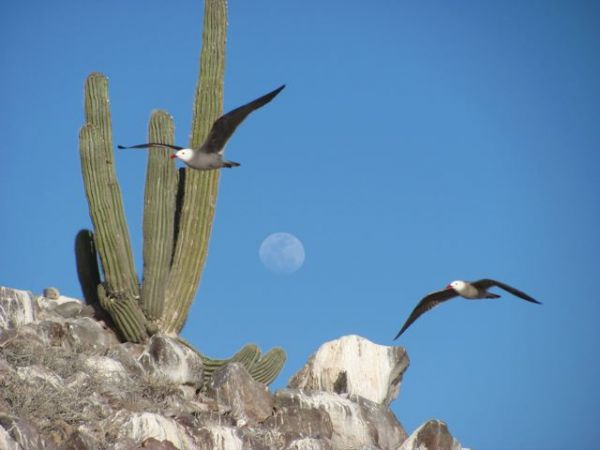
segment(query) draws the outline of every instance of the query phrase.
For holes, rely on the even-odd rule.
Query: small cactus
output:
[[[212,359],[198,352],[202,359],[204,372],[204,386],[208,385],[215,371],[228,364],[234,362],[238,362],[242,364],[247,368],[253,366],[260,357],[260,349],[254,344],[246,344],[240,351],[230,358],[226,359]]]
[[[277,377],[286,361],[286,355],[284,350],[280,348],[273,348],[259,359],[253,366],[249,368],[249,373],[255,380],[265,384],[270,384]]]
[[[230,363],[237,362],[241,363],[252,377],[257,381],[266,384],[270,384],[277,376],[283,367],[286,360],[286,355],[282,348],[274,348],[262,356],[259,348],[254,344],[248,344],[231,358],[218,360],[212,359],[204,355],[200,354],[203,361],[204,375],[204,386],[208,385],[216,370]]]

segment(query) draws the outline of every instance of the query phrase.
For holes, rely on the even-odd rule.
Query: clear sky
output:
[[[541,307],[506,295],[501,301],[475,302],[452,300],[419,319],[397,343],[406,347],[412,360],[393,410],[409,433],[430,417],[443,419],[463,445],[480,450],[594,448],[598,441],[600,354],[598,282],[600,278],[600,3],[593,1],[309,1],[299,2],[262,0],[230,2],[224,109],[229,110],[286,82],[288,87],[271,103],[248,118],[228,144],[227,157],[243,165],[223,173],[209,256],[200,287],[183,335],[209,356],[226,357],[247,342],[286,348],[289,360],[274,387],[282,387],[322,342],[355,333],[387,346],[421,296],[456,279],[498,278],[545,302]],[[202,7],[198,0],[12,1],[0,5],[0,122],[3,132],[0,189],[0,285],[36,291],[55,285],[65,295],[81,297],[74,264],[73,241],[78,229],[91,226],[83,191],[78,152],[78,131],[83,122],[82,87],[88,73],[99,70],[109,77],[115,143],[130,145],[146,141],[146,123],[153,108],[167,109],[175,118],[179,145],[187,145],[200,46]],[[141,269],[141,224],[146,155],[145,151],[118,151],[116,161],[137,262]],[[259,245],[268,234],[280,231],[292,233],[304,242],[307,260],[297,273],[285,276],[269,272],[258,259]]]

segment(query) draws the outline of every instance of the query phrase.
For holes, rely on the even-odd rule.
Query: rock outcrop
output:
[[[217,370],[206,385],[202,358],[188,346],[172,337],[154,334],[145,344],[120,343],[113,332],[93,317],[94,311],[76,299],[64,297],[54,288],[45,291],[45,296],[35,296],[29,292],[0,287],[0,448],[11,450],[47,449],[68,450],[106,449],[201,450],[337,450],[341,449],[396,450],[461,450],[443,422],[431,419],[409,437],[388,406],[398,394],[409,361],[404,348],[377,345],[359,336],[348,336],[323,344],[302,369],[291,378],[287,389],[271,393],[265,385],[254,380],[241,363],[231,363]]]

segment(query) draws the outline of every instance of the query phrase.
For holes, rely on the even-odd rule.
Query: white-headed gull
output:
[[[253,111],[263,106],[272,100],[286,85],[283,85],[273,91],[257,99],[235,109],[219,117],[214,123],[205,141],[198,148],[186,148],[169,144],[155,143],[148,143],[130,146],[117,146],[121,149],[134,148],[167,147],[177,151],[170,158],[178,158],[184,162],[188,167],[199,170],[205,170],[218,169],[224,167],[229,168],[241,165],[236,162],[223,160],[223,151],[226,143],[240,123]]]
[[[441,303],[458,296],[468,299],[495,299],[501,296],[487,291],[493,287],[498,287],[524,300],[539,304],[541,303],[525,293],[504,283],[490,279],[482,279],[474,282],[468,282],[459,280],[451,282],[445,289],[433,292],[425,296],[413,310],[408,318],[394,339],[396,339],[405,332],[407,328],[423,314]]]

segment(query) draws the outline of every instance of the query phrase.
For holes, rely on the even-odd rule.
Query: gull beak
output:
[[[171,154],[170,157],[170,159],[174,159],[177,158],[176,154]]]

